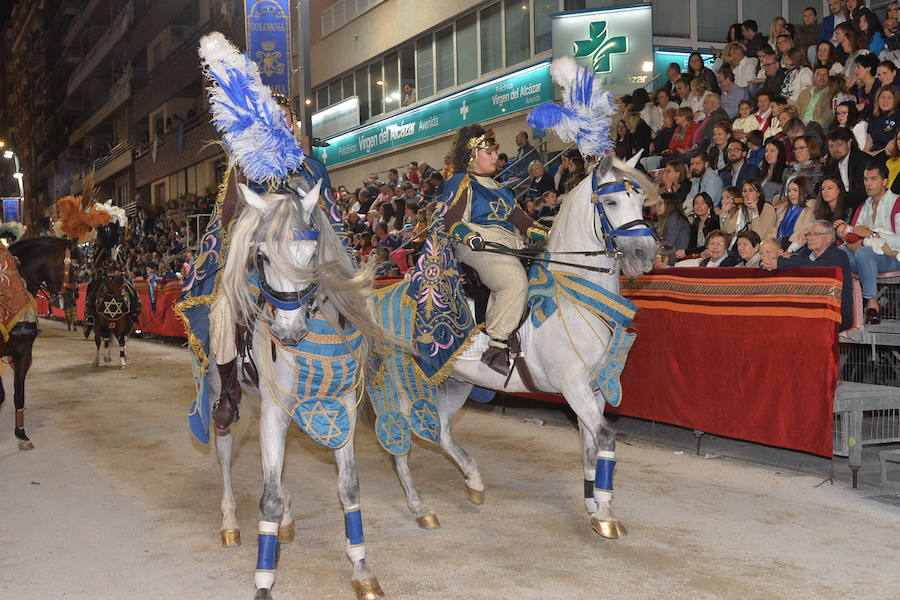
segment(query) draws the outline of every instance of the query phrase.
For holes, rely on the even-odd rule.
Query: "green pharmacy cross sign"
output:
[[[607,39],[607,21],[590,22],[589,29],[590,39],[574,41],[574,57],[578,58],[591,56],[593,71],[600,73],[606,73],[611,71],[611,55],[627,53],[627,38],[623,36],[612,37]]]

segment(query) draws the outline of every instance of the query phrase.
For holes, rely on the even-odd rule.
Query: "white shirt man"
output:
[[[751,80],[756,77],[758,59],[746,56],[744,50],[739,46],[733,46],[731,53],[731,60],[734,67],[733,71],[735,79],[735,84],[740,87],[747,88]]]

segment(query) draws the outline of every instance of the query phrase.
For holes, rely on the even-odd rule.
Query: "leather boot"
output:
[[[220,394],[213,410],[212,416],[216,429],[222,431],[227,430],[230,425],[239,419],[238,406],[240,402],[241,394],[240,383],[237,374],[237,358],[225,364],[216,364],[220,379]]]

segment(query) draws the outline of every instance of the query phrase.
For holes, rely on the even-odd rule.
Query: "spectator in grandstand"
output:
[[[826,131],[830,126],[834,117],[832,109],[832,99],[834,95],[829,86],[828,67],[820,64],[813,70],[812,85],[801,91],[796,101],[796,107],[800,118],[804,124],[817,121]]]
[[[748,133],[746,137],[746,141],[748,148],[747,162],[751,165],[760,168],[764,153],[763,144],[763,137],[761,131],[755,130]]]
[[[530,177],[530,184],[526,193],[526,197],[534,199],[541,197],[546,192],[555,189],[553,179],[544,168],[541,162],[537,160],[533,160],[529,165],[528,170]]]
[[[681,160],[674,160],[666,165],[663,171],[661,179],[660,192],[667,192],[673,194],[678,200],[681,207],[690,190],[691,184],[688,178],[688,170],[686,164]]]
[[[697,112],[696,107],[692,104],[691,97],[691,93],[690,80],[683,76],[675,82],[673,99],[679,103],[679,107],[690,107],[693,113]]]
[[[668,108],[663,113],[663,127],[656,131],[650,148],[652,154],[658,156],[668,148],[674,135],[676,128],[676,119],[677,109]],[[656,168],[656,160],[653,166],[646,166],[645,159],[641,159],[641,163],[649,170]]]
[[[844,66],[842,73],[849,85],[851,85],[855,78],[855,67],[857,59],[861,56],[868,53],[866,46],[865,37],[863,33],[846,22],[838,25],[836,29],[837,36],[841,38],[840,47],[848,56],[843,62]]]
[[[721,230],[713,230],[707,237],[706,252],[707,256],[700,263],[699,267],[712,267],[729,266],[735,261],[730,258],[727,249],[730,239],[730,235]]]
[[[787,201],[781,204],[776,210],[777,233],[776,238],[780,243],[782,247],[794,253],[805,243],[804,233],[814,220],[814,189],[812,183],[807,177],[800,176],[795,178],[788,184],[786,193]]]
[[[662,109],[652,102],[648,93],[644,88],[637,88],[632,95],[633,109],[648,126],[651,133],[654,132],[662,126]]]
[[[665,90],[668,97],[671,98],[675,95],[675,82],[682,77],[680,65],[678,63],[672,62],[667,67],[665,72],[666,78],[666,82],[661,89]]]
[[[865,148],[867,141],[866,137],[867,135],[868,123],[860,118],[854,101],[846,101],[840,103],[835,110],[835,118],[830,129],[834,131],[841,128],[847,129],[859,150]]]
[[[747,54],[751,56],[755,55],[757,50],[761,47],[762,44],[767,43],[766,37],[758,31],[758,25],[756,21],[752,19],[747,19],[742,24],[742,31],[744,39],[746,43]]]
[[[900,270],[900,262],[897,258],[897,251],[900,247],[900,198],[887,188],[888,170],[886,165],[872,162],[865,169],[864,183],[867,195],[866,201],[857,209],[850,224],[840,220],[834,223],[838,235],[846,242],[841,246],[849,256],[851,270],[858,275],[865,305],[865,324],[879,324],[881,319],[877,296],[877,274],[885,272]]]
[[[771,92],[770,99],[775,95],[780,95],[787,72],[782,66],[774,51],[767,45],[760,49],[759,56],[759,63],[762,69],[764,76],[761,87]]]
[[[864,182],[864,174],[865,168],[870,159],[866,153],[854,147],[852,134],[845,128],[836,128],[828,136],[828,156],[823,172],[824,177],[838,177],[842,184],[842,190],[846,191],[846,207],[854,211],[866,198]]]
[[[730,26],[726,38],[726,43],[732,43],[741,41],[744,39],[742,27],[742,23],[735,23]]]
[[[885,147],[895,134],[895,130],[900,122],[900,113],[898,109],[900,105],[900,91],[892,86],[881,87],[875,97],[875,108],[870,119],[868,119],[867,134],[867,141],[864,150],[870,154],[875,155],[883,152]]]
[[[404,97],[401,106],[408,106],[416,102],[416,91],[414,87],[411,83],[406,83],[403,85]]]
[[[741,45],[736,44],[732,46],[730,56],[731,68],[734,75],[736,85],[743,88],[748,88],[750,81],[756,77],[756,69],[758,61],[755,57],[756,49],[749,55]]]
[[[720,225],[719,217],[715,214],[714,201],[706,192],[702,192],[693,197],[693,218],[690,225],[688,247],[676,255],[679,259],[689,255],[701,254],[706,248],[706,241],[712,231],[719,229]]]
[[[528,166],[531,161],[539,158],[538,153],[535,147],[529,143],[527,131],[519,131],[515,137],[515,143],[517,147],[517,152],[513,160],[511,177],[521,180],[526,178],[528,174]]]
[[[777,94],[764,87],[756,92],[755,99],[757,110],[753,115],[758,123],[758,129],[762,132],[765,138],[775,134],[780,130],[779,124],[776,115],[773,114],[773,100]]]
[[[748,267],[755,268],[759,267],[760,262],[759,247],[761,241],[759,235],[751,229],[739,232],[736,237],[736,247],[738,255],[740,259],[734,266],[739,267]]]
[[[699,126],[694,135],[693,142],[693,146],[697,146],[700,149],[706,149],[710,144],[715,125],[724,120],[726,123],[729,119],[727,114],[721,106],[719,94],[709,93],[704,98],[703,110],[705,117],[699,122]]]
[[[866,11],[860,14],[859,23],[859,28],[865,36],[868,49],[876,58],[885,47],[885,41],[882,32],[882,23],[874,13],[870,11]]]
[[[624,119],[628,132],[628,141],[625,154],[628,159],[642,150],[644,156],[650,155],[650,147],[653,137],[653,131],[638,112],[630,112],[625,115]]]
[[[675,158],[679,157],[691,151],[694,134],[698,128],[697,122],[693,120],[693,109],[683,106],[676,111],[675,118],[676,128],[673,134],[667,149],[663,151],[660,166]]]
[[[817,42],[828,42],[833,44],[837,41],[835,38],[835,29],[836,25],[847,20],[847,15],[844,0],[828,0],[829,9],[831,14],[823,18],[821,29],[817,38]]]
[[[579,184],[586,176],[584,159],[576,149],[569,158],[569,174],[566,179],[564,185],[564,193],[568,192]]]
[[[739,140],[732,140],[728,145],[728,149],[729,167],[719,173],[723,183],[723,188],[732,186],[737,187],[742,185],[745,181],[754,180],[759,177],[759,169],[746,162],[746,158],[748,151],[746,144]]]
[[[734,120],[733,127],[733,137],[742,140],[746,138],[746,134],[752,131],[760,129],[760,124],[753,112],[753,107],[752,102],[748,99],[740,100],[739,107],[739,116]]]
[[[792,147],[796,161],[791,170],[787,172],[785,179],[787,184],[796,177],[801,176],[808,177],[815,189],[823,175],[823,169],[820,161],[821,153],[818,143],[813,136],[802,135],[794,138]],[[786,185],[782,192],[782,197],[786,196]]]
[[[685,251],[689,245],[690,237],[690,224],[682,209],[682,203],[677,195],[669,192],[665,192],[660,195],[657,205],[657,215],[658,221],[657,232],[661,241],[670,243],[678,250]]]
[[[816,52],[814,66],[826,66],[829,70],[829,76],[835,76],[840,74],[843,70],[843,65],[838,59],[835,47],[829,42],[821,42],[816,47]]]
[[[772,20],[769,30],[769,34],[766,41],[770,46],[775,47],[777,43],[777,39],[781,36],[786,35],[790,40],[792,37],[792,31],[788,28],[791,27],[783,16],[775,16]]]
[[[731,139],[732,129],[731,122],[727,121],[719,121],[713,128],[711,143],[707,152],[709,159],[710,168],[717,172],[726,167],[729,163],[727,155],[727,147],[728,143]],[[716,203],[720,200],[715,197]]]
[[[724,67],[717,73],[717,82],[720,89],[720,100],[723,108],[728,115],[729,120],[735,119],[738,115],[739,102],[744,99],[748,98],[747,90],[736,85],[733,73],[730,68]]]
[[[802,24],[796,30],[794,37],[794,45],[805,53],[811,46],[815,46],[820,28],[817,18],[817,13],[814,7],[810,6],[805,8],[802,14]]]
[[[880,62],[877,68],[876,75],[882,86],[889,85],[893,85],[897,88],[900,83],[900,78],[895,64],[889,60],[885,60]]]
[[[783,60],[786,73],[781,88],[781,96],[787,98],[789,102],[795,103],[798,99],[801,93],[812,85],[813,72],[808,65],[805,53],[797,48],[791,48],[786,53]]]
[[[875,103],[875,97],[881,85],[881,81],[876,77],[879,61],[875,55],[868,53],[858,57],[854,71],[856,83],[851,89],[851,93],[855,95],[857,100],[856,108],[860,115],[860,118],[868,120],[872,113]]]
[[[813,215],[815,220],[826,220],[830,223],[840,220],[846,221],[852,218],[852,212],[848,207],[848,203],[843,184],[839,175],[825,175],[820,184],[820,189],[813,206]]]
[[[654,260],[653,269],[664,269],[675,265],[676,259],[676,249],[671,243],[665,242],[660,242],[658,246],[658,252]]]
[[[699,194],[706,193],[716,203],[720,202],[722,187],[722,180],[716,171],[710,168],[709,157],[706,152],[701,151],[691,156],[690,163],[691,186],[683,202],[682,208],[685,215],[689,216],[693,215],[694,198]]]
[[[766,141],[764,148],[764,157],[760,171],[759,181],[767,200],[775,204],[780,203],[787,167],[784,144],[779,140],[770,139]]]
[[[498,156],[496,176],[494,177],[501,182],[505,182],[509,180],[510,176],[510,170],[508,167],[508,155],[505,153],[499,153]]]
[[[756,182],[748,181],[743,184],[740,197],[735,196],[733,204],[728,211],[728,215],[722,222],[723,230],[729,233],[737,233],[748,228],[755,230],[762,240],[776,236],[776,212],[772,205],[765,201],[761,186]],[[723,212],[725,209],[725,195],[723,191]]]
[[[690,54],[688,62],[688,70],[687,75],[692,79],[701,79],[706,81],[709,90],[718,94],[720,90],[715,73],[709,68],[705,66],[702,57],[699,52],[694,52]]]
[[[388,248],[392,251],[399,247],[400,243],[398,239],[394,236],[389,234],[389,230],[384,222],[377,222],[373,229],[376,240],[375,245],[376,248]]]
[[[847,255],[834,245],[835,239],[835,230],[827,220],[817,220],[805,231],[806,246],[789,258],[782,256],[775,240],[764,240],[761,252],[761,268],[768,270],[784,270],[797,267],[832,266],[839,267],[843,274],[843,281],[841,299],[841,331],[848,329],[852,326],[853,319],[852,308],[853,304],[852,293],[853,286],[850,265]]]
[[[449,152],[444,154],[443,161],[444,165],[441,171],[441,175],[445,181],[451,177],[453,173],[452,157]]]

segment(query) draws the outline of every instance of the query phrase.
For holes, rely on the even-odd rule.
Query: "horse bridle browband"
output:
[[[618,253],[615,241],[615,237],[630,237],[653,236],[655,240],[659,239],[654,229],[645,219],[636,219],[623,224],[618,227],[613,227],[604,211],[600,197],[606,195],[621,192],[637,192],[641,188],[638,184],[628,179],[618,180],[601,184],[597,183],[596,178],[592,176],[592,184],[593,202],[601,224],[601,235],[596,236],[606,245],[608,255],[612,256]],[[643,226],[635,229],[634,226]]]

